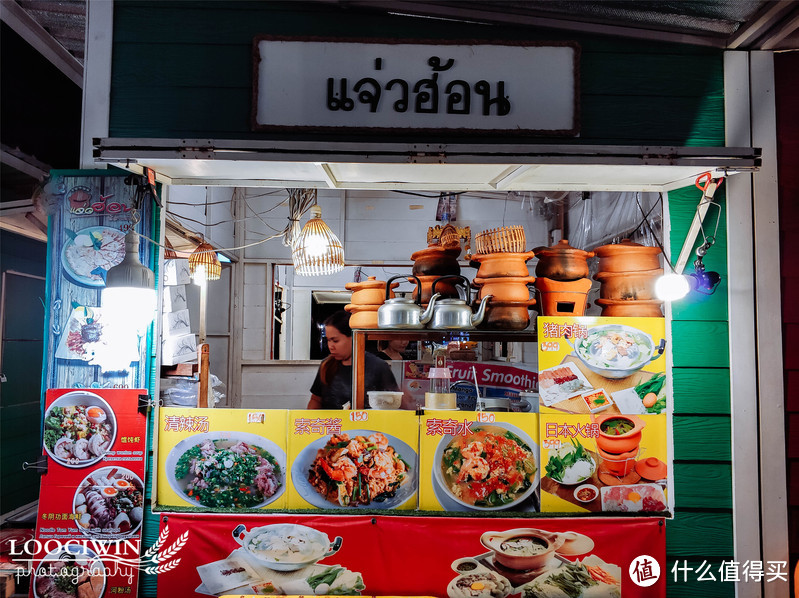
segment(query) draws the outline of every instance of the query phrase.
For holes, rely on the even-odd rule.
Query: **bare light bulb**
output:
[[[655,293],[658,299],[665,301],[674,301],[684,298],[690,290],[690,285],[686,277],[682,275],[674,273],[668,273],[658,278],[655,283]]]

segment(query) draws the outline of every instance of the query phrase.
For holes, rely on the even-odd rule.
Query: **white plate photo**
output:
[[[579,395],[590,390],[594,389],[583,373],[575,363],[571,362],[565,362],[557,366],[539,372],[539,394],[541,402],[548,407],[556,403]],[[572,372],[576,378],[570,385],[558,384],[545,388],[541,384],[542,375],[546,372],[552,372],[561,368],[566,368]]]

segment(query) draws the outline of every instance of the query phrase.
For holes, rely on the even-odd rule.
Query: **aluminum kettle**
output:
[[[471,287],[468,279],[459,275],[449,275],[437,278],[433,283],[432,290],[435,297],[435,289],[438,282],[444,279],[457,278],[465,284],[465,300],[448,298],[437,300],[428,328],[433,329],[465,330],[472,329],[484,320],[487,303],[491,295],[483,297],[476,314],[466,302],[471,299]],[[432,299],[430,305],[434,305]]]
[[[377,310],[378,322],[378,328],[403,329],[422,329],[431,320],[436,302],[441,295],[435,292],[431,297],[427,309],[423,310],[421,306],[421,282],[417,276],[413,275],[408,276],[400,275],[390,278],[386,283],[386,297],[384,302]],[[390,298],[391,282],[399,278],[414,278],[419,289],[417,304],[410,298],[398,297]]]

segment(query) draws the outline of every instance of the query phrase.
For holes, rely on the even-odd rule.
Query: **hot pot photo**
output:
[[[651,336],[645,332],[629,326],[618,324],[610,324],[591,328],[585,337],[566,340],[574,348],[574,353],[583,364],[593,372],[608,379],[621,379],[633,374],[662,355],[665,349],[665,338],[656,344]]]
[[[339,535],[331,542],[328,536],[322,532],[306,526],[295,524],[274,524],[254,528],[247,532],[244,525],[238,525],[232,532],[233,537],[256,562],[276,571],[295,571],[313,564],[336,553],[341,547],[343,540]]]

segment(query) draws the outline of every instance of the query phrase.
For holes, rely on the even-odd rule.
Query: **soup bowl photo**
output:
[[[589,328],[584,338],[566,339],[577,357],[592,372],[609,379],[620,379],[632,375],[651,362],[659,358],[665,351],[665,338],[656,344],[651,336],[645,332],[629,326],[617,324],[611,324]]]
[[[343,539],[338,535],[332,543],[326,534],[313,528],[296,524],[275,524],[257,527],[246,532],[246,526],[239,524],[232,532],[233,537],[256,562],[276,571],[294,571],[308,566],[336,553],[341,547]]]
[[[556,551],[564,545],[565,538],[562,534],[531,528],[518,528],[501,532],[493,531],[485,532],[480,539],[482,545],[493,551],[495,560],[502,565],[515,570],[529,570],[538,569],[546,565]]]

